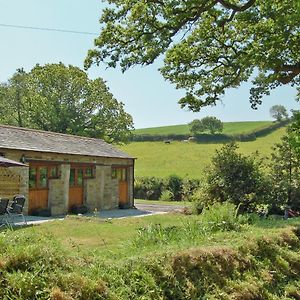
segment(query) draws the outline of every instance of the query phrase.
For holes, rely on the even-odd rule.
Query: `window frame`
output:
[[[36,184],[32,187],[30,187],[30,173],[29,176],[29,180],[28,185],[30,190],[36,190],[49,189],[49,180],[52,179],[57,179],[60,177],[59,164],[36,163],[35,163],[31,163],[29,166],[29,173],[31,169],[35,169],[35,181],[33,182]],[[40,169],[42,168],[47,168],[47,182],[46,186],[42,186],[41,184],[41,180],[40,173],[41,175]],[[56,172],[55,176],[51,175],[51,169],[56,168]]]

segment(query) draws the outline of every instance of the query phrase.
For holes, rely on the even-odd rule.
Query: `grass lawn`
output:
[[[270,121],[255,121],[251,122],[250,121],[246,122],[223,122],[224,127],[223,132],[225,134],[238,134],[251,132],[257,129],[260,129],[273,123]],[[188,124],[183,124],[179,125],[176,125],[157,127],[138,129],[134,130],[133,133],[136,134],[162,135],[175,134],[189,134],[189,128]]]
[[[286,300],[299,299],[294,297],[282,297],[282,295],[299,295],[299,251],[300,247],[299,234],[295,227],[300,225],[300,219],[282,220],[257,220],[251,225],[246,222],[225,232],[221,229],[213,230],[214,226],[220,223],[205,221],[204,216],[188,216],[174,213],[169,214],[105,221],[93,218],[71,217],[63,221],[54,221],[35,226],[0,232],[0,299],[16,299],[21,300],[34,299],[50,300],[123,299],[160,300],[177,299],[252,299],[246,295],[264,295],[255,299]],[[220,222],[221,226],[225,226],[227,222]]]
[[[182,177],[197,178],[201,178],[205,168],[209,165],[211,158],[215,152],[215,150],[220,148],[223,145],[219,143],[202,144],[192,143],[173,142],[170,144],[166,144],[162,142],[134,142],[127,145],[120,146],[120,149],[137,158],[135,168],[135,174],[137,177],[142,176],[149,176],[166,177],[172,174],[178,175]],[[278,143],[285,132],[285,128],[281,128],[268,135],[251,142],[245,142],[239,143],[241,153],[250,154],[258,151],[263,156],[269,156],[275,143]]]
[[[147,253],[149,250],[147,244],[144,249],[133,247],[131,241],[136,236],[139,229],[145,227],[159,224],[164,227],[178,226],[195,221],[201,220],[201,216],[191,215],[186,215],[178,213],[170,213],[162,215],[155,215],[136,218],[113,219],[107,221],[95,218],[77,217],[71,217],[61,221],[55,221],[46,223],[22,230],[27,231],[32,231],[38,234],[42,234],[53,237],[66,248],[75,253],[82,255],[92,252],[106,259],[119,259],[132,256],[143,255],[142,252]],[[241,240],[237,244],[242,244],[245,237],[255,237],[262,236],[268,232],[268,234],[276,234],[281,229],[291,225],[300,225],[300,218],[296,219],[267,221],[258,222],[255,226],[246,226],[243,231],[231,232],[218,232],[215,236],[209,235],[201,239],[200,246],[225,245],[236,246],[237,240]],[[174,249],[179,249],[195,245],[194,242],[186,241],[185,242],[166,245],[156,244],[150,246],[151,250],[160,251],[164,251]]]

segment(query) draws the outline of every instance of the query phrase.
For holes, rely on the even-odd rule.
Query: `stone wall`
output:
[[[134,168],[133,166],[128,168],[128,192],[129,206],[132,207],[134,206],[134,186]]]
[[[62,215],[68,213],[69,189],[70,164],[69,166],[65,164],[60,166],[60,178],[56,179],[50,179],[49,182],[49,191],[48,198],[49,208],[51,208],[51,214],[54,215]]]

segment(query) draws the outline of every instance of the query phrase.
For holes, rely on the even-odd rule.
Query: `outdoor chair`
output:
[[[10,206],[8,206],[7,210],[8,216],[12,224],[14,224],[15,217],[22,217],[23,223],[27,225],[27,223],[23,213],[23,210],[25,202],[25,196],[21,195],[17,195],[15,196],[14,196],[13,200]]]
[[[9,203],[9,199],[5,198],[0,198],[0,227],[4,226],[7,222],[7,208]],[[5,219],[5,223],[4,221]]]

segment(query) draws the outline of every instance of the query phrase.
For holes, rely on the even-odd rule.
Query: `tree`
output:
[[[293,147],[289,139],[289,134],[282,138],[281,143],[276,144],[273,150],[270,167],[270,173],[272,188],[272,206],[275,208],[282,206],[288,205],[295,209],[300,209],[300,153],[297,153]]]
[[[223,124],[220,120],[213,116],[207,116],[200,120],[196,119],[192,121],[189,125],[190,125],[190,130],[192,134],[196,135],[202,132],[208,131],[212,134],[215,134],[217,131],[218,133],[222,132],[223,128]]]
[[[300,111],[293,111],[292,122],[289,128],[288,134],[289,142],[293,148],[295,152],[297,152],[300,156]]]
[[[243,209],[248,210],[254,208],[256,204],[264,202],[269,193],[266,190],[268,185],[261,169],[261,162],[257,160],[255,156],[246,156],[237,152],[238,146],[234,143],[225,144],[220,150],[217,150],[215,155],[212,159],[212,165],[210,170],[208,171],[206,181],[207,186],[206,191],[212,201],[222,202],[227,201],[231,202],[237,205],[241,204]]]
[[[270,108],[270,114],[275,120],[279,122],[283,120],[284,119],[288,118],[288,114],[286,108],[282,105],[275,105]]]
[[[73,66],[66,66],[61,63],[59,64],[48,64],[44,66],[36,65],[28,74],[22,70],[18,70],[7,83],[0,84],[0,122],[7,124],[28,127],[50,131],[93,137],[102,138],[110,142],[126,142],[130,132],[133,127],[132,117],[124,111],[124,105],[115,99],[101,78],[91,80],[83,70]]]
[[[120,66],[125,71],[135,65],[151,65],[160,55],[165,55],[164,65],[160,70],[163,76],[179,89],[186,89],[186,95],[178,101],[182,107],[186,107],[193,111],[199,111],[203,106],[214,105],[218,101],[228,88],[236,88],[243,82],[247,81],[254,76],[253,85],[250,91],[250,102],[252,107],[256,109],[264,94],[269,94],[270,90],[282,85],[289,84],[299,86],[300,78],[300,32],[299,28],[300,12],[300,2],[296,0],[269,1],[261,0],[170,0],[166,1],[156,0],[106,0],[111,5],[105,9],[100,20],[102,30],[99,36],[95,41],[95,48],[90,50],[85,62],[86,69],[94,63],[98,64],[104,63],[111,67]]]

